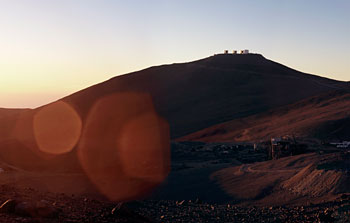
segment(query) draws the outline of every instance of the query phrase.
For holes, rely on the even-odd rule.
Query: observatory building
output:
[[[249,50],[247,49],[243,49],[245,50],[241,50],[240,49],[239,54],[249,54]],[[237,50],[233,50],[232,53],[233,54],[238,54],[238,51]],[[228,50],[224,50],[224,54],[229,54],[229,51]]]

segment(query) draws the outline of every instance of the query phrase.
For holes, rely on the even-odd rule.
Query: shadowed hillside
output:
[[[250,116],[246,118],[234,120],[216,125],[202,130],[179,139],[179,141],[185,141],[189,140],[211,142],[238,141],[255,141],[283,135],[292,134],[305,137],[314,137],[323,140],[331,139],[342,140],[347,140],[350,136],[350,91],[333,91],[302,100],[294,104],[275,109],[256,115]]]
[[[167,119],[170,125],[172,138],[179,137],[222,122],[255,114],[274,108],[292,103],[305,98],[335,89],[340,89],[348,85],[344,82],[336,81],[302,73],[266,59],[261,55],[257,54],[241,55],[224,55],[223,54],[188,63],[176,64],[153,67],[140,71],[116,77],[107,81],[83,90],[63,99],[73,105],[84,118],[95,101],[102,96],[117,92],[133,91],[150,93],[160,115]]]
[[[305,98],[323,93],[332,90],[348,88],[348,83],[320,77],[299,72],[265,58],[259,54],[237,55],[226,55],[220,54],[193,62],[158,66],[116,77],[102,83],[87,88],[62,99],[70,104],[77,110],[83,121],[91,108],[97,100],[107,95],[119,92],[145,92],[151,94],[154,103],[158,113],[169,121],[172,138],[176,138],[223,122],[256,114],[281,106],[293,103]],[[22,110],[14,109],[0,109],[0,118],[14,113],[18,114]]]

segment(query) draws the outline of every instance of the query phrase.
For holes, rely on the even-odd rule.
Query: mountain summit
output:
[[[232,54],[220,54],[192,62],[158,66],[152,67],[139,71],[115,77],[109,80],[80,91],[65,98],[63,100],[73,105],[77,109],[81,116],[85,117],[95,100],[106,95],[118,92],[145,92],[151,95],[156,108],[160,115],[167,119],[170,125],[172,138],[176,138],[207,127],[230,120],[255,114],[298,101],[302,99],[332,90],[347,88],[348,84],[343,82],[303,73],[267,59],[259,54],[236,55]]]

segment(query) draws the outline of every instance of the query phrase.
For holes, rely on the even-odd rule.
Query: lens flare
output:
[[[56,155],[66,153],[71,151],[77,143],[80,137],[82,128],[82,122],[79,116],[73,108],[69,104],[59,101],[42,108],[34,115],[33,125],[34,135],[38,146],[41,151],[47,153]]]
[[[125,124],[121,131],[120,137],[117,141],[119,156],[122,163],[123,171],[129,176],[160,184],[164,179],[164,178],[170,170],[170,144],[169,139],[170,137],[168,124],[153,113],[146,113],[134,118]]]
[[[159,118],[154,109],[151,97],[147,94],[139,93],[119,93],[104,97],[95,103],[88,115],[77,151],[78,157],[83,168],[87,175],[100,192],[113,201],[122,201],[129,200],[143,196],[164,180],[170,170],[170,142],[169,129],[167,124],[163,119]]]

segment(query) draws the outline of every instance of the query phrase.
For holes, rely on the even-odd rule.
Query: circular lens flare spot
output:
[[[101,193],[111,200],[116,201],[125,201],[143,197],[158,185],[167,173],[165,166],[170,166],[170,157],[165,157],[166,152],[159,154],[155,153],[161,151],[161,145],[164,145],[165,151],[170,148],[170,141],[167,123],[158,117],[154,109],[151,95],[143,93],[124,92],[105,96],[96,102],[88,114],[77,152],[78,157],[82,167],[91,181]],[[141,140],[150,151],[141,148],[141,144],[131,144],[132,140]],[[146,166],[150,168],[146,170],[140,170]],[[146,163],[142,164],[142,158],[145,158]],[[146,125],[144,128],[137,125]],[[165,125],[166,131],[162,132]],[[137,174],[133,171],[141,171]],[[155,174],[150,172],[155,170]],[[135,160],[132,160],[134,155]],[[141,152],[146,154],[139,154]]]
[[[66,153],[71,151],[77,143],[80,137],[82,128],[82,122],[79,115],[77,113],[71,106],[64,102],[60,101],[44,107],[37,112],[34,117],[33,123],[34,135],[39,148],[43,152],[56,155]]]

